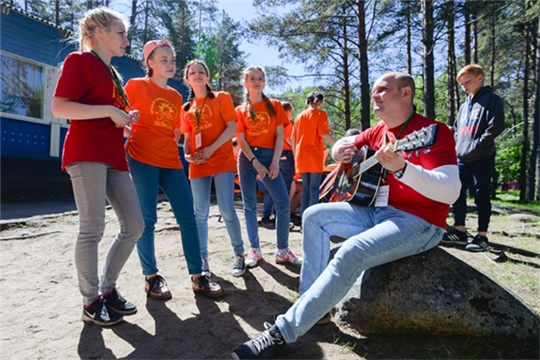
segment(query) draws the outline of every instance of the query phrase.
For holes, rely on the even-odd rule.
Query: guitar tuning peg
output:
[[[416,150],[416,156],[419,157],[420,155],[420,150]]]
[[[411,159],[410,158],[412,157],[412,153],[410,152],[407,153],[407,158]]]
[[[425,154],[429,154],[431,151],[432,150],[428,147],[429,148],[425,148],[424,151]]]

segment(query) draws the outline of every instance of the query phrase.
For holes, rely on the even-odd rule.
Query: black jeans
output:
[[[488,230],[491,212],[491,204],[490,200],[491,190],[491,180],[494,169],[495,161],[495,153],[485,158],[475,161],[466,163],[458,158],[458,163],[460,178],[462,184],[460,196],[454,204],[453,209],[455,221],[455,226],[464,226],[465,224],[467,206],[466,203],[467,190],[471,181],[474,181],[474,192],[475,201],[478,211],[478,227],[477,231],[484,232]]]

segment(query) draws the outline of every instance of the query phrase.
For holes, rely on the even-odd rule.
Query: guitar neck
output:
[[[368,170],[372,167],[376,165],[378,162],[374,155],[362,162],[360,165],[357,176]]]
[[[363,161],[360,165],[357,176],[370,169],[372,167],[379,163],[378,162],[375,157],[374,155],[369,158]],[[395,140],[397,141],[394,143],[394,147],[391,151],[396,152],[399,144],[400,144],[400,140]]]

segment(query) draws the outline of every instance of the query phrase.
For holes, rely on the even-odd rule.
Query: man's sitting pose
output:
[[[384,169],[376,200],[372,206],[359,206],[346,201],[314,205],[305,211],[303,221],[303,249],[304,259],[300,280],[300,297],[286,313],[278,316],[274,324],[265,323],[266,330],[253,340],[247,341],[231,353],[234,359],[251,358],[274,346],[294,342],[322,319],[330,319],[329,312],[347,293],[360,275],[367,269],[428,250],[436,246],[443,237],[449,207],[458,197],[461,186],[459,176],[453,135],[446,125],[424,117],[416,113],[413,101],[415,94],[415,85],[411,76],[405,73],[393,72],[382,76],[375,82],[372,93],[372,103],[374,112],[382,121],[353,138],[344,138],[334,145],[332,152],[335,161],[350,162],[356,151],[365,146],[376,150],[375,157]],[[438,134],[434,144],[425,148],[408,152],[394,151],[393,145],[395,140],[436,123]],[[333,235],[347,239],[329,263],[330,245],[329,237]]]

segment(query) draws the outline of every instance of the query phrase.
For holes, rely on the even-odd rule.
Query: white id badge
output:
[[[195,137],[196,149],[200,148],[202,145],[202,134],[200,132],[195,135]]]
[[[374,206],[377,207],[384,207],[388,206],[389,192],[389,185],[382,185],[384,186],[380,186],[377,192],[377,193]]]

